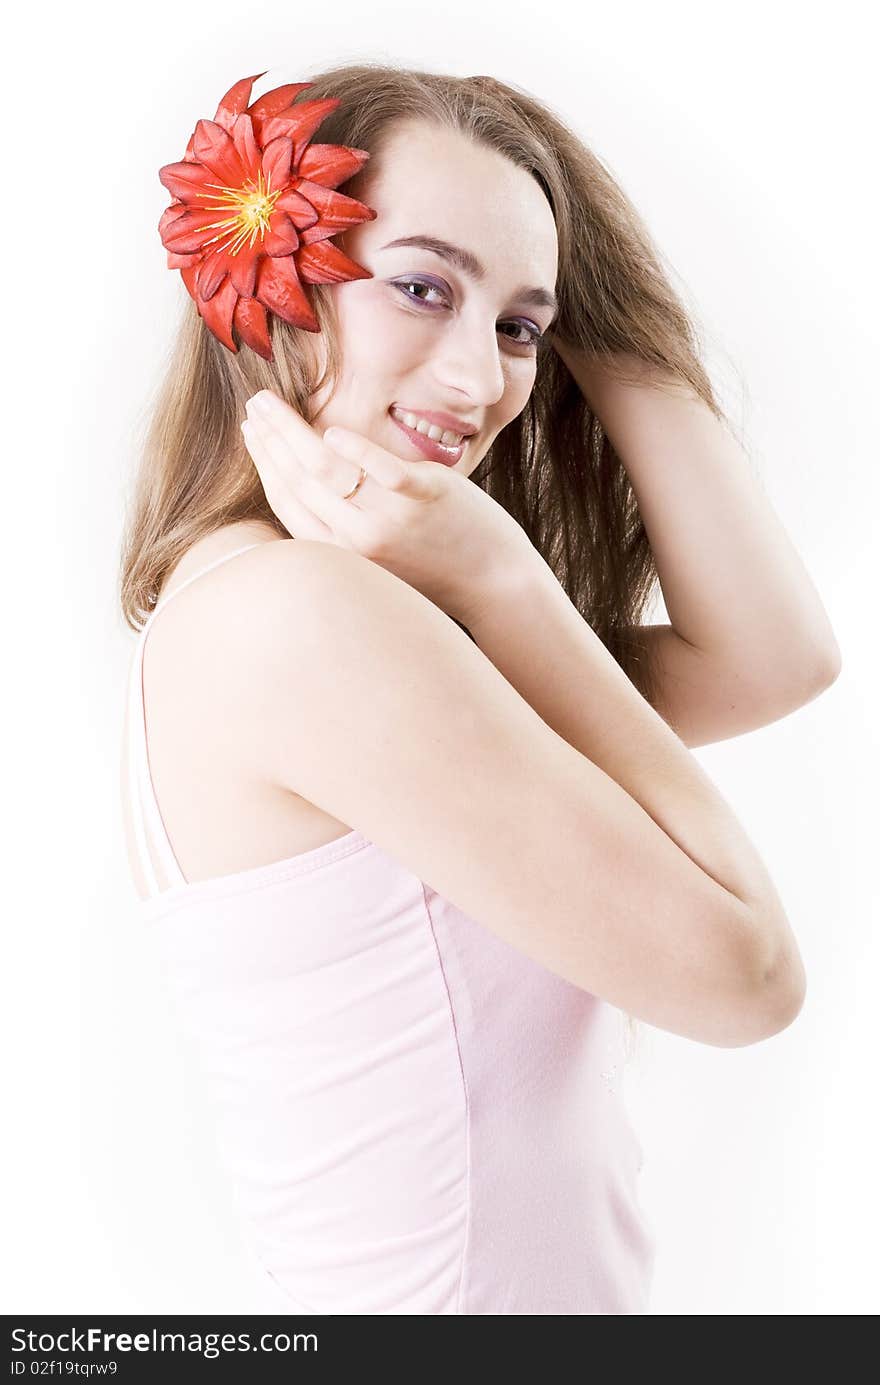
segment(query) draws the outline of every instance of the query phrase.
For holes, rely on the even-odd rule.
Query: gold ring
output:
[[[348,500],[355,495],[363,483],[367,475],[366,469],[362,466],[360,468],[360,474],[353,488],[346,494],[340,497],[344,500]]]

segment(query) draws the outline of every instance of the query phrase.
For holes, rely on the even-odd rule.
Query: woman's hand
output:
[[[543,561],[520,526],[498,503],[457,471],[430,460],[405,461],[354,431],[332,429],[325,440],[300,414],[272,392],[264,389],[247,402],[248,420],[241,425],[245,443],[257,469],[271,509],[293,537],[330,543],[354,550],[398,576],[466,627],[480,609],[482,600],[518,570]],[[341,499],[355,485],[362,465],[368,474],[351,500]]]

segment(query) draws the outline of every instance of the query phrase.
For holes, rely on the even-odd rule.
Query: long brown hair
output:
[[[342,104],[323,121],[316,139],[376,152],[397,122],[419,119],[453,129],[502,154],[537,180],[553,209],[559,249],[556,291],[561,307],[551,330],[564,342],[609,364],[628,358],[657,367],[657,377],[686,383],[720,419],[723,415],[698,354],[698,334],[635,207],[603,164],[549,107],[519,88],[487,76],[463,78],[373,63],[355,63],[316,74],[298,101],[338,97]],[[308,289],[327,349],[326,373],[316,381],[301,332],[270,313],[274,360],[271,364],[244,345],[234,354],[209,333],[188,294],[158,394],[148,411],[148,426],[130,498],[120,568],[121,605],[128,626],[137,631],[155,604],[166,573],[196,540],[230,522],[261,519],[289,536],[270,508],[239,431],[247,399],[259,389],[271,388],[307,418],[309,396],[341,370],[332,286],[314,285]],[[549,345],[539,352],[534,388],[525,409],[500,433],[470,478],[516,518],[571,600],[642,694],[655,705],[655,690],[638,626],[656,591],[657,571],[629,478],[599,420],[560,357]],[[340,189],[354,198],[370,172],[370,162]]]
[[[536,178],[553,208],[559,250],[556,292],[561,305],[552,333],[575,348],[607,362],[630,357],[658,368],[658,377],[686,382],[719,418],[723,416],[698,353],[696,331],[635,208],[602,163],[548,106],[516,87],[486,76],[464,78],[361,62],[316,74],[297,101],[339,97],[341,104],[321,125],[316,139],[376,151],[398,121],[418,119],[450,127],[502,154]],[[196,540],[230,522],[260,519],[289,536],[271,510],[239,430],[247,399],[261,388],[273,389],[304,416],[311,393],[339,375],[340,364],[332,286],[310,285],[309,291],[327,352],[325,375],[315,381],[302,332],[270,313],[274,360],[271,364],[244,345],[233,354],[207,330],[186,290],[181,319],[156,397],[148,407],[147,429],[129,494],[120,568],[121,607],[128,626],[137,631],[155,604],[166,573]],[[650,668],[637,629],[658,585],[653,556],[628,476],[590,405],[557,353],[549,345],[539,352],[534,388],[526,407],[498,436],[470,478],[514,517],[555,573],[563,589],[643,695],[655,704]],[[354,198],[370,170],[370,162],[340,189]]]

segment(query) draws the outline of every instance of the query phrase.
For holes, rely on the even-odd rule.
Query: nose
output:
[[[504,393],[505,382],[495,322],[487,322],[461,314],[449,330],[441,335],[442,345],[438,346],[435,364],[435,374],[440,386],[450,398],[456,392],[467,398],[469,405],[486,407],[496,404]]]

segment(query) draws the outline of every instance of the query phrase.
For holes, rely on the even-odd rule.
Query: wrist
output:
[[[550,593],[552,598],[568,600],[551,567],[531,544],[527,543],[522,551],[497,564],[468,596],[466,613],[460,617],[478,643],[480,631],[497,627],[499,617],[507,620],[519,610],[531,610],[540,599]]]

